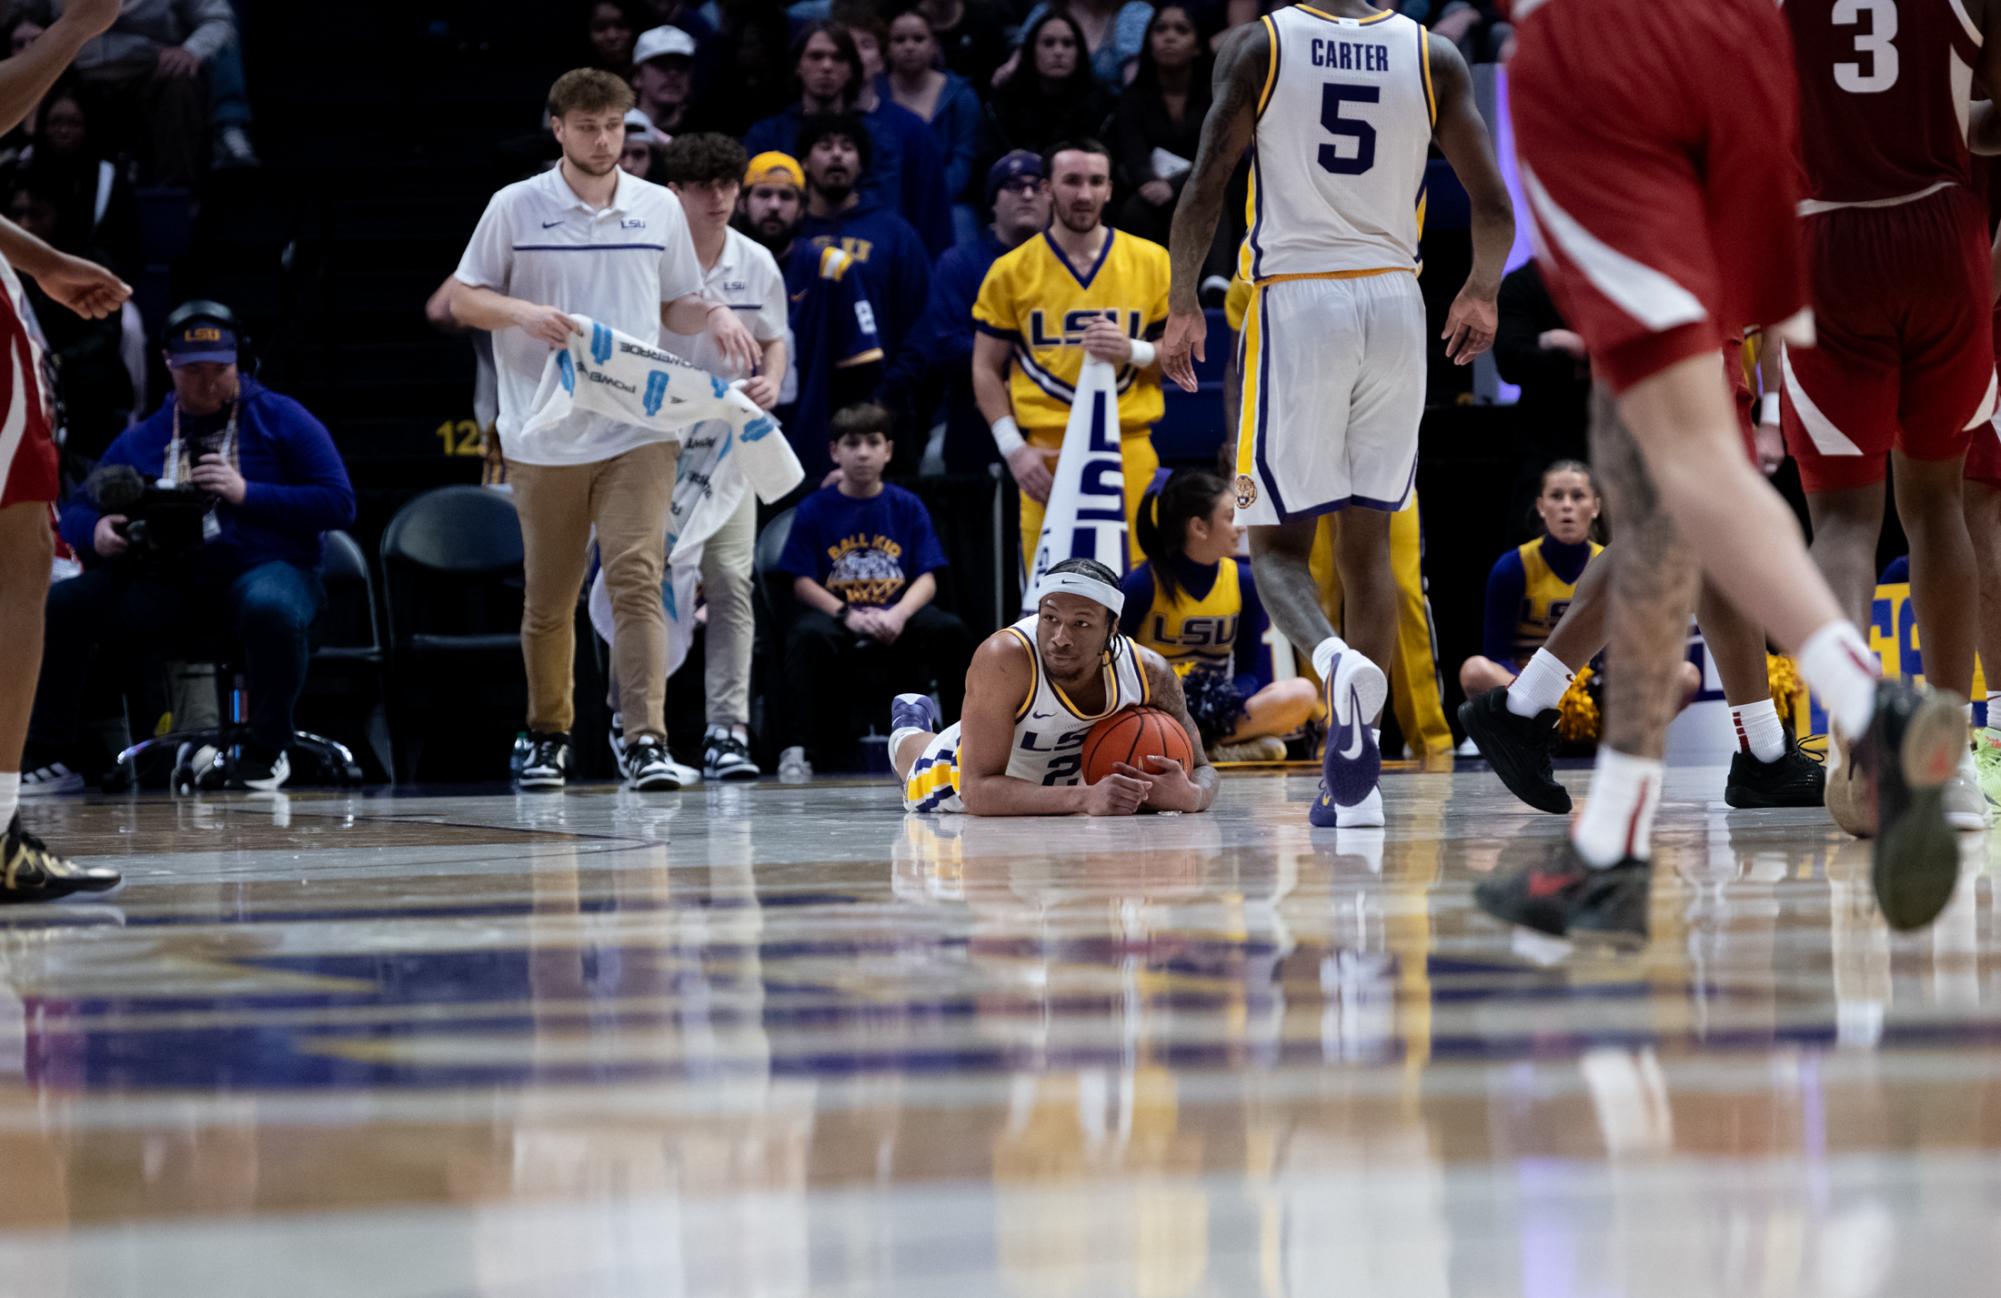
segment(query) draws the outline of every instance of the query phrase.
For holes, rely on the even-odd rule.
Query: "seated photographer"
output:
[[[52,586],[46,605],[46,646],[30,728],[22,792],[54,792],[82,786],[76,746],[79,702],[93,651],[124,664],[228,647],[248,678],[248,740],[230,755],[232,786],[270,791],[287,780],[294,707],[305,682],[311,628],[322,606],[322,532],[352,523],[356,497],[326,427],[296,402],[238,374],[235,327],[227,312],[198,302],[171,315],[165,349],[174,394],[157,413],[112,441],[86,488],[92,498],[72,501],[62,512],[60,533],[87,565],[85,573]]]

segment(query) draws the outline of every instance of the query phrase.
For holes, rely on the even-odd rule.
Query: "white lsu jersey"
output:
[[[1104,709],[1094,714],[1082,713],[1049,677],[1040,660],[1035,637],[1038,616],[1031,614],[1003,630],[1021,640],[1029,654],[1033,681],[1016,713],[1006,776],[1042,786],[1064,786],[1081,784],[1083,743],[1094,725],[1124,707],[1150,703],[1149,685],[1132,640],[1114,633],[1111,663],[1102,669],[1106,693]],[[956,722],[932,739],[903,782],[906,811],[957,813],[965,810],[958,796],[958,762],[962,727]]]
[[[1360,19],[1335,16],[1301,3],[1265,16],[1272,56],[1257,111],[1247,216],[1249,231],[1240,256],[1240,274],[1256,283],[1279,277],[1353,274],[1418,269],[1427,161],[1436,117],[1426,28],[1391,11]]]

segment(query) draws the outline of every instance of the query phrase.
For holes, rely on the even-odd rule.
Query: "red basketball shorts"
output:
[[[1967,189],[1955,184],[1928,197],[1887,207],[1837,209],[1805,217],[1809,272],[1816,311],[1817,344],[1810,349],[1788,348],[1782,362],[1782,415],[1785,438],[1808,493],[1850,489],[1882,482],[1892,447],[1917,460],[1954,459],[1967,451],[1972,429],[1993,415],[1996,389],[1985,204]]]
[[[1557,306],[1589,345],[1598,377],[1617,392],[1678,362],[1713,350],[1741,329],[1788,322],[1807,305],[1795,209],[1800,193],[1793,151],[1798,109],[1789,38],[1772,0],[1706,0],[1701,5],[1638,0],[1548,0],[1523,20],[1508,73],[1512,118],[1538,253]]]
[[[49,406],[41,386],[41,357],[17,305],[19,284],[10,267],[0,262],[0,508],[26,503],[50,504],[57,499],[59,487],[59,456],[53,437]]]

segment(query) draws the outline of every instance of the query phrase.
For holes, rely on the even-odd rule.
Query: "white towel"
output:
[[[1035,554],[1031,558],[1023,595],[1026,602],[1040,577],[1058,563],[1074,558],[1097,559],[1119,574],[1125,573],[1128,552],[1116,373],[1111,363],[1087,356],[1081,368]],[[1024,615],[1036,612],[1032,604],[1025,604]]]
[[[707,539],[736,512],[747,487],[766,503],[782,498],[801,482],[805,474],[777,422],[727,381],[660,349],[582,316],[573,316],[586,330],[550,356],[523,430],[526,434],[557,426],[577,408],[600,413],[682,443],[669,517],[664,522],[669,569],[662,593],[668,619],[668,675],[678,669],[690,649],[702,551]],[[610,602],[601,571],[591,589],[589,607],[594,628],[609,642],[613,637]]]

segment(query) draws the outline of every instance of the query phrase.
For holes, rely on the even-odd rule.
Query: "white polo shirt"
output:
[[[703,278],[678,199],[666,188],[619,171],[611,206],[595,211],[570,188],[559,167],[499,190],[489,202],[455,273],[462,283],[590,317],[638,338],[661,336],[661,304],[701,291]],[[595,464],[657,439],[656,434],[594,414],[580,414],[558,426],[526,438],[518,437],[552,348],[520,328],[506,328],[492,336],[499,400],[497,424],[506,458],[535,465]]]
[[[774,258],[762,245],[732,228],[726,228],[724,246],[715,264],[703,274],[703,291],[709,300],[729,305],[756,341],[761,344],[787,337],[789,309],[783,276]],[[729,363],[711,334],[684,335],[662,328],[660,336],[662,347],[692,364],[732,380],[751,377],[740,366]],[[771,376],[782,384],[785,375]]]

